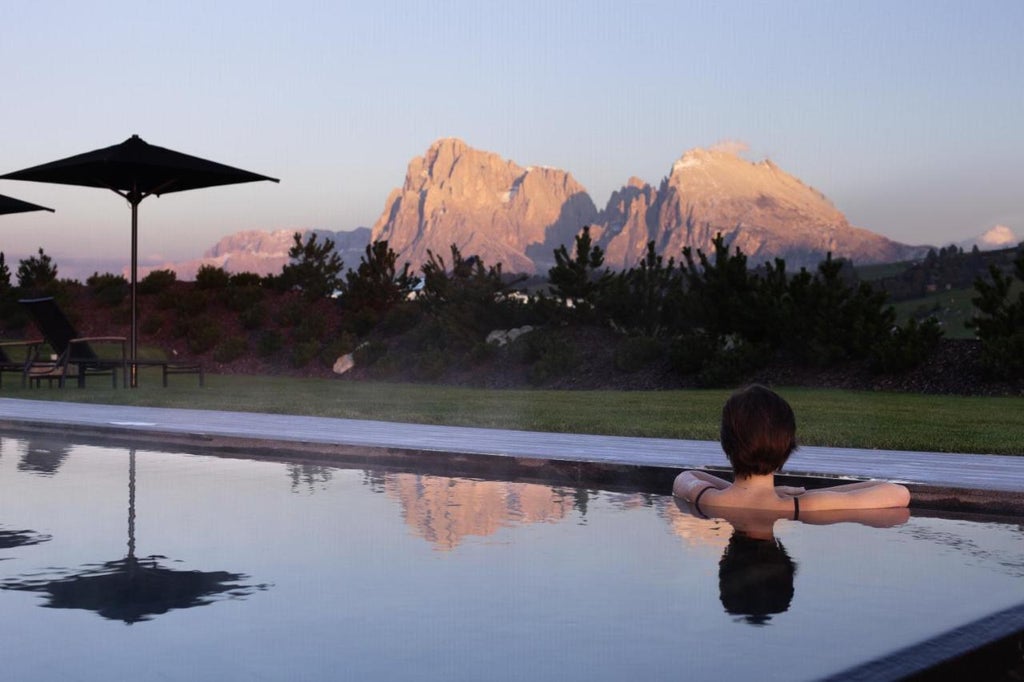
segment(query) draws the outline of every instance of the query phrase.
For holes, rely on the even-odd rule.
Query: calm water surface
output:
[[[717,679],[813,679],[860,663],[1024,601],[1024,525],[884,514],[806,519],[701,519],[669,497],[454,478],[79,445],[49,438],[0,440],[0,632],[6,680],[293,680],[338,679],[414,680]]]

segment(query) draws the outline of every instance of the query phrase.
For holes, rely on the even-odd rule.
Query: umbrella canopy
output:
[[[277,179],[247,171],[146,143],[137,134],[122,143],[3,175],[0,178],[110,189],[122,196],[130,203],[132,214],[131,265],[131,387],[137,386],[137,212],[138,204],[148,196],[216,186],[266,180],[277,183]]]
[[[148,196],[215,186],[266,180],[278,183],[277,179],[243,170],[146,143],[136,134],[119,144],[73,156],[0,176],[5,179],[21,180],[111,189],[123,195],[131,202],[137,202]]]
[[[54,212],[54,209],[45,207],[4,195],[0,195],[0,215],[7,214],[45,210],[45,211]]]

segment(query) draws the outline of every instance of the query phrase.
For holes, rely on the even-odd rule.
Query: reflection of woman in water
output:
[[[732,466],[735,478],[733,483],[703,471],[685,471],[676,478],[673,487],[673,494],[695,504],[699,512],[702,507],[756,509],[786,513],[796,520],[803,511],[905,507],[909,504],[909,491],[903,486],[883,481],[867,481],[808,491],[798,487],[774,486],[774,475],[784,464],[796,447],[794,414],[788,403],[776,393],[762,386],[752,385],[733,394],[723,408],[721,426],[721,445]]]
[[[788,611],[795,594],[794,578],[798,567],[774,533],[775,521],[792,518],[788,512],[774,512],[756,509],[724,507],[714,510],[714,516],[725,520],[732,526],[733,532],[719,562],[719,590],[722,606],[728,614],[742,617],[742,621],[754,625],[767,625],[773,616]],[[909,517],[909,510],[904,507],[851,510],[811,511],[801,514],[799,522],[811,525],[826,525],[845,522],[851,522],[879,528],[886,528],[905,523]],[[708,517],[692,505],[677,499],[677,505],[681,511],[703,518]]]
[[[773,537],[769,539],[757,538],[735,529],[719,563],[719,587],[721,603],[728,614],[744,616],[745,621],[754,625],[766,625],[772,615],[787,611],[794,595],[794,576],[797,568],[779,539]]]

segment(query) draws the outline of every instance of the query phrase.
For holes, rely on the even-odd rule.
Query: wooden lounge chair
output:
[[[0,385],[2,387],[3,373],[15,373],[21,376],[23,387],[26,383],[26,379],[29,369],[36,363],[38,356],[38,350],[44,341],[40,340],[31,340],[0,342]],[[19,349],[24,352],[24,358],[20,359],[17,357]]]
[[[114,336],[92,337],[81,337],[52,297],[20,300],[34,320],[38,329],[57,357],[50,363],[35,362],[31,368],[26,367],[25,376],[29,384],[40,385],[44,378],[50,382],[57,381],[61,387],[65,386],[67,377],[77,378],[78,387],[84,387],[88,376],[111,376],[113,388],[117,386],[117,374],[119,369],[124,382],[127,375],[127,365],[126,338]],[[108,344],[115,346],[114,357],[102,357],[93,349],[93,344]]]

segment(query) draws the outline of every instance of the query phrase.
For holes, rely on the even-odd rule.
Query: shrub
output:
[[[275,330],[268,330],[258,336],[256,351],[258,356],[263,357],[268,357],[280,351],[283,347],[284,343],[282,335]]]
[[[662,342],[655,338],[647,336],[638,336],[636,337],[626,337],[620,341],[614,352],[614,364],[617,369],[626,372],[636,372],[650,365],[662,357],[664,353],[664,348]]]
[[[213,319],[204,315],[192,319],[185,324],[185,336],[189,351],[195,354],[202,354],[213,348],[223,335],[220,325]]]
[[[746,380],[750,373],[763,364],[767,353],[763,345],[750,342],[738,337],[729,344],[713,353],[696,374],[696,379],[699,386],[708,388],[733,386]]]
[[[283,327],[294,327],[300,324],[308,315],[310,310],[309,305],[300,301],[290,300],[285,302],[277,307],[276,322]]]
[[[229,287],[244,288],[258,288],[262,286],[264,278],[256,273],[248,272],[241,272],[230,275],[229,282]]]
[[[245,330],[255,330],[260,328],[263,324],[266,317],[265,306],[261,303],[257,302],[242,310],[239,314],[239,320]]]
[[[300,342],[293,344],[289,358],[290,364],[296,368],[301,368],[306,366],[320,353],[320,343],[313,340]]]
[[[155,335],[162,329],[164,322],[164,318],[159,315],[151,313],[142,317],[139,322],[139,329],[142,334],[149,335]]]
[[[1018,290],[1014,296],[1015,279],[992,264],[989,274],[991,283],[980,278],[974,283],[977,296],[972,299],[978,312],[967,325],[975,330],[982,345],[981,363],[984,369],[992,375],[1013,378],[1024,377],[1024,290]],[[1020,250],[1014,264],[1017,289],[1024,283],[1024,250]]]
[[[295,326],[292,332],[292,337],[295,341],[302,342],[314,341],[319,344],[325,335],[327,323],[325,318],[322,315],[310,314],[303,317],[297,326]]]
[[[407,332],[413,329],[422,319],[420,308],[414,302],[404,302],[394,306],[384,314],[377,325],[379,332],[386,336],[393,336]]]
[[[375,364],[387,355],[387,345],[382,342],[372,340],[361,345],[353,351],[353,355],[357,367],[367,367]]]
[[[871,366],[874,371],[886,373],[901,373],[919,366],[935,352],[942,336],[942,331],[936,319],[931,317],[920,323],[915,319],[910,319],[904,327],[893,327],[889,335],[883,337],[875,342],[870,351]]]
[[[332,367],[338,358],[352,352],[355,346],[354,338],[350,335],[346,334],[342,335],[330,341],[323,346],[319,353],[319,361],[326,367]]]
[[[124,276],[107,273],[101,274],[95,273],[87,279],[86,283],[97,302],[108,307],[113,307],[118,305],[124,300],[128,293],[128,282]]]
[[[226,339],[218,345],[213,354],[214,361],[224,363],[229,363],[242,357],[249,351],[248,343],[245,338],[237,336],[233,336]]]
[[[162,291],[157,295],[155,307],[159,310],[177,310],[179,296],[172,290],[168,289]]]
[[[205,264],[198,269],[195,281],[197,289],[204,291],[219,291],[227,288],[230,280],[230,276],[228,272],[221,267]]]
[[[176,273],[172,270],[164,269],[162,270],[154,270],[150,272],[138,282],[138,293],[142,295],[147,295],[160,294],[166,291],[176,282],[177,278]]]
[[[412,370],[414,377],[419,380],[433,381],[439,379],[449,367],[450,355],[439,349],[429,349],[416,355],[412,364]]]
[[[696,330],[684,334],[673,340],[669,349],[669,356],[670,364],[673,370],[683,376],[693,375],[700,371],[715,353],[718,344],[715,339],[701,330]]]
[[[168,291],[161,294],[158,300],[158,308],[165,302],[165,298],[169,300],[171,305],[178,315],[183,318],[192,318],[198,316],[206,311],[209,303],[208,295],[205,292],[193,289],[190,289],[176,296],[173,291]]]
[[[265,294],[263,289],[258,286],[249,286],[251,285],[239,286],[232,285],[227,288],[224,298],[225,305],[231,310],[238,312],[242,311],[258,303],[264,299]]]
[[[558,334],[542,330],[522,336],[515,340],[512,345],[513,352],[517,353],[522,361],[530,365],[527,375],[528,382],[536,386],[543,385],[569,374],[582,363],[576,345]]]

